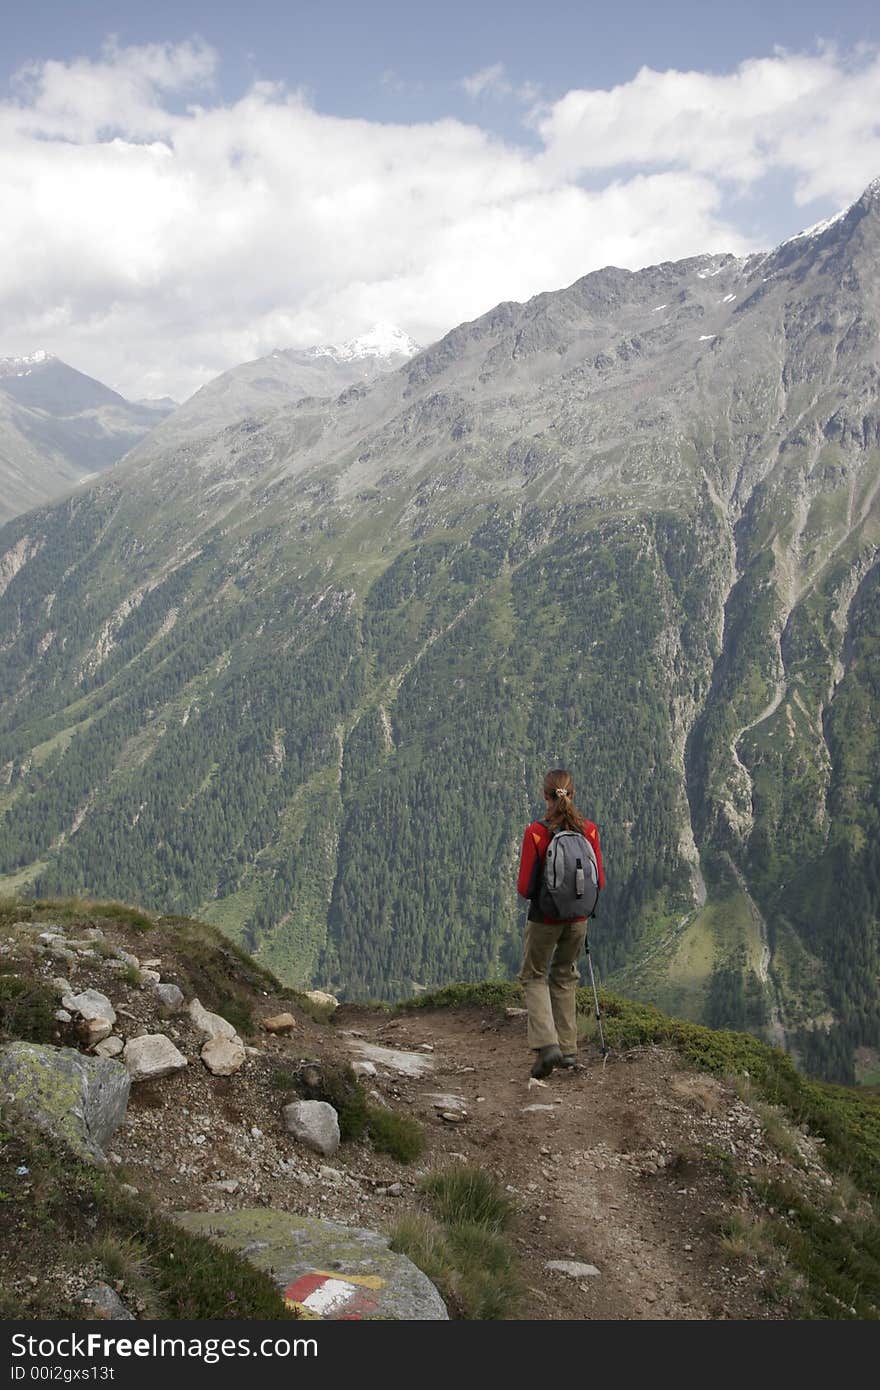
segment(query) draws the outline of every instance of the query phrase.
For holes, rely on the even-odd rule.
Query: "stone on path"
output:
[[[293,1102],[283,1107],[282,1114],[286,1128],[300,1143],[326,1157],[332,1156],[339,1148],[340,1138],[337,1111],[327,1102],[311,1100]]]
[[[204,1008],[198,999],[194,997],[189,1006],[189,1014],[196,1027],[211,1038],[221,1037],[232,1038],[236,1036],[236,1030],[233,1025],[219,1015],[210,1012]]]
[[[125,1117],[131,1080],[128,1071],[118,1061],[86,1056],[71,1048],[61,1048],[16,1041],[0,1048],[0,1098],[7,1099],[29,1120],[39,1128],[61,1139],[79,1156],[102,1166],[106,1161],[103,1148]]]
[[[288,1011],[262,1020],[262,1026],[264,1030],[272,1034],[282,1034],[292,1032],[297,1026],[295,1018]]]
[[[216,1213],[198,1211],[179,1213],[174,1216],[186,1229],[210,1236],[271,1274],[290,1305],[300,1305],[306,1313],[327,1320],[447,1320],[446,1307],[432,1282],[407,1257],[389,1250],[387,1236],[375,1232],[298,1216],[271,1207]]]
[[[557,1260],[545,1262],[544,1268],[548,1271],[559,1273],[576,1280],[582,1278],[600,1276],[600,1271],[595,1265],[573,1261]]]
[[[418,1078],[431,1072],[435,1066],[436,1055],[413,1051],[407,1051],[375,1045],[357,1038],[350,1038],[348,1042],[349,1049],[361,1058],[371,1061],[380,1066],[408,1077]]]
[[[226,1076],[231,1075],[241,1067],[246,1057],[244,1045],[237,1036],[232,1038],[220,1037],[209,1039],[203,1046],[200,1053],[201,1058],[208,1070],[215,1075]]]
[[[148,1034],[128,1041],[124,1048],[124,1060],[133,1081],[160,1079],[183,1069],[187,1064],[187,1060],[167,1036],[160,1034]]]

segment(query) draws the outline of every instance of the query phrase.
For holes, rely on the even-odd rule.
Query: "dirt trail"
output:
[[[433,1045],[434,1073],[394,1080],[395,1103],[411,1106],[430,1127],[436,1163],[456,1153],[497,1173],[511,1190],[518,1214],[514,1235],[521,1249],[530,1294],[522,1316],[540,1319],[698,1319],[732,1317],[768,1318],[777,1315],[756,1293],[753,1280],[725,1262],[718,1236],[719,1223],[735,1205],[724,1179],[724,1162],[735,1155],[749,1166],[779,1161],[763,1147],[760,1128],[751,1111],[715,1079],[685,1071],[675,1054],[653,1048],[603,1060],[595,1047],[586,1044],[576,1073],[555,1072],[544,1086],[529,1085],[524,1019],[507,1020],[482,1010],[431,1011],[388,1022],[346,1007],[338,1028],[355,1030],[364,1041],[403,1048]],[[441,1118],[431,1097],[442,1089],[464,1098],[468,1118],[458,1124]],[[600,1274],[576,1280],[544,1269],[549,1260],[571,1260],[596,1266]]]

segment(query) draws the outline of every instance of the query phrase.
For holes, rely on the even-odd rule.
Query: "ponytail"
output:
[[[574,804],[574,785],[570,772],[564,769],[553,769],[546,774],[543,784],[543,796],[550,803],[546,818],[551,830],[570,830],[582,833],[585,818]]]

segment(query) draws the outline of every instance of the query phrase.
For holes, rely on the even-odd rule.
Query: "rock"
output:
[[[320,990],[310,990],[305,992],[305,997],[309,999],[314,1003],[321,1005],[332,1006],[334,1009],[338,1007],[339,1003],[338,999],[331,994]]]
[[[416,1051],[408,1051],[380,1046],[352,1038],[348,1043],[350,1049],[359,1057],[409,1077],[418,1078],[432,1071],[435,1066],[436,1054],[428,1054]]]
[[[201,1058],[208,1070],[214,1075],[226,1076],[231,1075],[241,1067],[245,1059],[245,1049],[240,1039],[236,1036],[231,1038],[225,1037],[210,1038],[203,1046],[200,1053]]]
[[[129,1096],[130,1078],[124,1066],[110,1059],[87,1057],[73,1049],[19,1042],[0,1047],[0,1095],[8,1099],[37,1127],[60,1138],[79,1156],[102,1165],[106,1162],[103,1147],[124,1119]]]
[[[77,1033],[81,1040],[88,1048],[92,1048],[103,1040],[110,1036],[112,1032],[113,1024],[107,1019],[94,1018],[96,1019],[81,1019],[77,1026]]]
[[[296,1027],[296,1020],[288,1011],[262,1020],[262,1027],[268,1032],[274,1034],[282,1034],[292,1032]]]
[[[556,1106],[552,1104],[535,1103],[523,1107],[523,1113],[542,1112],[547,1112],[558,1113]]]
[[[159,1003],[160,1011],[164,1017],[169,1017],[180,1011],[183,1006],[184,1000],[183,994],[179,987],[172,983],[160,983],[155,985],[154,992]]]
[[[458,1093],[434,1092],[425,1092],[425,1099],[430,1102],[434,1109],[443,1112],[459,1113],[463,1116],[467,1116],[467,1104],[465,1098]]]
[[[124,1043],[122,1038],[117,1035],[111,1035],[97,1044],[94,1050],[97,1056],[108,1058],[117,1056],[124,1051]]]
[[[55,992],[61,996],[69,995],[73,995],[73,988],[68,980],[62,977],[55,977],[50,980],[50,985]]]
[[[292,1102],[283,1107],[282,1114],[286,1128],[297,1140],[325,1157],[329,1157],[337,1151],[340,1141],[337,1111],[327,1102],[312,1100]]]
[[[451,1124],[458,1124],[465,1123],[468,1118],[467,1114],[457,1111],[444,1111],[440,1113],[440,1118],[444,1121]]]
[[[361,1059],[356,1059],[353,1064],[353,1070],[356,1076],[377,1076],[377,1069],[374,1063],[370,1061]]]
[[[261,1208],[222,1212],[182,1212],[174,1216],[186,1229],[211,1236],[225,1247],[242,1254],[255,1265],[271,1274],[289,1303],[323,1319],[447,1320],[447,1310],[434,1285],[407,1257],[388,1250],[388,1237],[375,1232],[290,1214],[279,1209]]]
[[[87,1021],[107,1021],[112,1026],[116,1021],[116,1014],[107,996],[95,989],[89,988],[75,995],[67,995],[62,1000],[62,1006],[78,1014]]]
[[[64,1023],[70,1023],[72,1020],[72,1015],[66,1010],[62,1008],[55,1011],[54,1016],[56,1021]]]
[[[513,1007],[507,1007],[505,1010],[505,1017],[508,1019],[513,1019],[527,1016],[527,1011],[525,1008]]]
[[[238,1180],[234,1179],[225,1179],[214,1183],[213,1186],[219,1190],[230,1195],[234,1194],[238,1189],[240,1185]]]
[[[159,985],[161,978],[159,972],[141,967],[140,974],[141,983],[150,983],[154,985]]]
[[[236,1038],[236,1031],[233,1025],[219,1015],[210,1012],[203,1007],[198,999],[194,998],[190,1003],[188,1011],[191,1018],[196,1027],[210,1038],[224,1037],[229,1038]]]
[[[183,1069],[187,1064],[187,1060],[164,1034],[147,1034],[128,1041],[124,1047],[124,1060],[133,1081],[160,1079]]]
[[[161,960],[158,958],[149,958],[140,963],[144,969],[158,970],[161,966]]]
[[[550,1272],[556,1272],[576,1280],[582,1278],[600,1276],[600,1271],[596,1266],[575,1261],[559,1260],[545,1262],[544,1268]]]
[[[87,1290],[82,1298],[83,1316],[87,1319],[116,1320],[135,1320],[134,1316],[126,1307],[116,1292],[106,1283],[98,1281]]]

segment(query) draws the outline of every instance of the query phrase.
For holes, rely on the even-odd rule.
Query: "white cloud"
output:
[[[238,101],[223,104],[212,91],[217,54],[196,41],[178,46],[106,47],[99,60],[35,65],[19,76],[15,98],[0,107],[0,355],[45,347],[130,394],[185,394],[231,364],[283,346],[351,337],[377,319],[396,321],[423,342],[505,300],[560,286],[605,263],[636,266],[704,251],[751,249],[725,202],[732,179],[740,192],[775,174],[794,175],[799,200],[828,199],[833,207],[855,196],[880,169],[876,121],[880,59],[873,49],[842,58],[831,50],[755,60],[726,75],[642,71],[629,83],[611,90],[576,91],[532,113],[533,141],[516,147],[457,119],[405,126],[337,118],[316,112],[302,94],[260,82]],[[508,80],[498,65],[472,77],[476,95]]]

